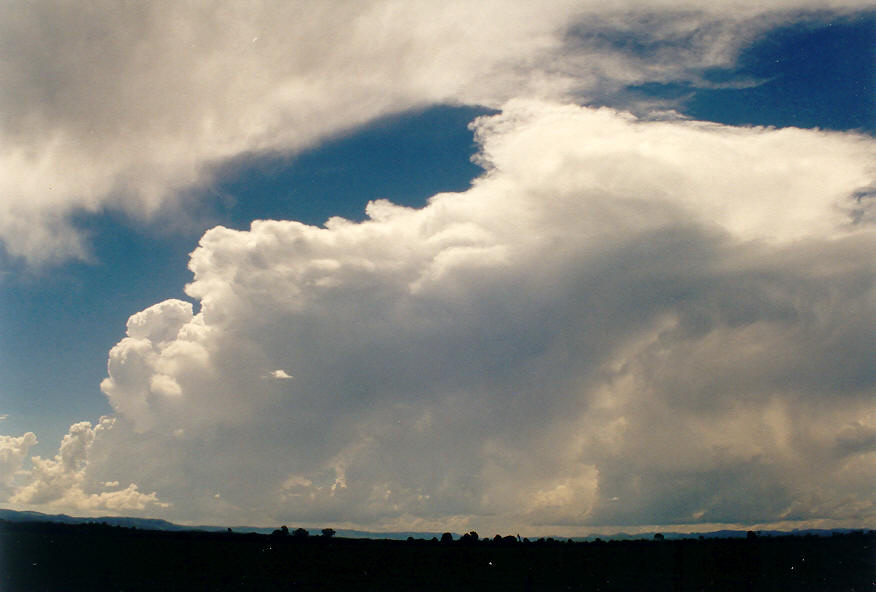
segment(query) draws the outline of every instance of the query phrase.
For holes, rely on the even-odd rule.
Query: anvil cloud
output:
[[[729,65],[744,42],[791,14],[831,9],[841,12],[870,4],[856,1],[721,2],[704,8],[701,3],[679,2],[598,2],[557,0],[536,5],[528,2],[227,2],[221,3],[11,2],[0,21],[0,194],[0,240],[9,254],[35,264],[89,257],[89,246],[73,219],[84,212],[120,211],[136,219],[173,221],[190,211],[219,166],[241,155],[276,152],[292,153],[381,116],[437,103],[500,105],[514,96],[605,101],[623,84],[697,78],[704,68]],[[635,37],[637,44],[616,42]]]

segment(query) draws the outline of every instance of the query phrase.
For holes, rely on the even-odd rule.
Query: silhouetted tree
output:
[[[440,541],[445,544],[454,542],[453,541],[453,537],[451,533],[447,532],[446,532],[442,534]]]
[[[321,532],[323,537],[328,538],[329,538],[333,537],[336,533],[335,529],[329,528],[323,528]]]
[[[277,529],[271,532],[272,536],[287,536],[289,535],[289,531],[287,526],[284,525]]]
[[[298,528],[294,531],[293,536],[297,538],[305,538],[309,536],[309,532],[306,529],[302,528]]]

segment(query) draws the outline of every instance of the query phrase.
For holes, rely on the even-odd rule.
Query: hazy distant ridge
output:
[[[152,530],[175,531],[226,531],[229,526],[202,525],[190,526],[180,525],[161,519],[107,516],[99,517],[76,517],[63,514],[45,514],[40,512],[0,509],[0,520],[15,522],[51,522],[68,524],[103,523],[114,526]],[[431,532],[378,532],[338,529],[335,534],[340,537],[403,540],[408,538],[423,539],[440,538],[441,533]],[[690,533],[662,532],[666,539],[698,538],[700,536],[707,538],[743,538],[747,536],[747,530],[720,530],[710,532]],[[795,529],[790,531],[769,530],[757,531],[760,536],[803,535],[830,536],[834,533],[846,533],[861,529],[811,529],[799,530]],[[573,541],[620,540],[652,539],[655,532],[632,534],[622,532],[608,535],[593,535],[581,537],[571,537]],[[269,527],[231,526],[234,532],[243,533],[248,532],[264,534],[270,534],[275,528]],[[320,529],[309,529],[311,535],[320,535]],[[480,533],[482,537],[492,537],[495,533]],[[553,539],[564,540],[570,538],[553,535]],[[454,533],[455,538],[459,537],[459,533]]]

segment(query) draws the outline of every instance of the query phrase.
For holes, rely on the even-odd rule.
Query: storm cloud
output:
[[[97,427],[73,426],[80,436],[88,430],[87,460],[75,469],[83,496],[110,482],[129,483],[130,511],[164,504],[162,516],[192,521],[343,524],[375,529],[497,528],[558,533],[633,525],[834,525],[870,523],[874,517],[873,478],[876,296],[872,202],[858,198],[871,181],[874,146],[870,137],[813,130],[732,127],[680,119],[652,121],[614,110],[518,99],[474,123],[484,173],[467,192],[434,195],[420,210],[374,200],[363,223],[334,218],[319,228],[292,221],[255,221],[247,232],[215,227],[204,235],[189,264],[195,279],[185,289],[197,305],[170,299],[131,316],[126,335],[112,350],[103,389],[116,413]],[[50,468],[43,460],[21,484],[23,491],[38,491]]]

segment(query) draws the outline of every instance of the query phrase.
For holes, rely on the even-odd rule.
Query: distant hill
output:
[[[161,519],[105,516],[99,517],[75,517],[64,514],[46,514],[34,511],[18,511],[0,508],[0,519],[12,522],[51,522],[69,524],[104,523],[109,525],[147,530],[176,531],[204,531],[211,532],[227,530],[228,526],[202,525],[192,526],[180,525]],[[405,531],[393,532],[378,532],[343,529],[336,529],[336,536],[347,538],[387,539],[395,540],[440,538],[442,533]],[[699,538],[701,536],[708,539],[718,538],[725,539],[747,537],[747,530],[721,530],[712,532],[692,533],[662,532],[666,540]],[[836,533],[848,533],[863,529],[811,529],[799,530],[795,529],[790,531],[767,530],[755,532],[760,536],[806,535],[823,536],[830,536]],[[594,535],[583,537],[571,537],[572,540],[582,542],[600,540],[630,540],[653,539],[655,532],[631,534],[621,532],[609,535]],[[250,533],[269,534],[275,529],[268,527],[231,526],[232,531],[240,533]],[[320,529],[309,529],[311,535],[320,535]],[[570,538],[555,535],[551,537],[557,540],[566,540]],[[480,536],[491,538],[495,533],[484,533]],[[459,538],[460,534],[454,534],[454,538]]]
[[[708,539],[724,539],[747,538],[749,530],[719,530],[715,531],[684,533],[660,531],[666,540],[693,539],[701,537]],[[797,536],[804,536],[809,535],[823,537],[828,537],[836,533],[842,534],[865,531],[869,529],[855,529],[840,528],[836,529],[795,529],[787,531],[775,530],[758,530],[754,531],[758,536],[769,537],[786,536],[790,535]],[[592,535],[584,537],[572,537],[572,541],[591,542],[598,538],[604,540],[617,540],[621,541],[649,539],[653,538],[657,531],[645,533],[629,534],[624,532],[607,535]],[[566,540],[567,537],[555,537],[557,539]]]
[[[52,522],[68,524],[95,523],[104,523],[114,526],[132,527],[150,530],[163,530],[180,531],[196,529],[201,531],[202,527],[190,527],[177,525],[162,519],[151,519],[127,517],[75,517],[64,514],[48,514],[32,511],[17,511],[5,509],[0,509],[0,519],[15,522]]]
[[[180,525],[161,519],[107,516],[93,517],[76,517],[63,514],[49,514],[33,511],[18,511],[7,509],[0,509],[0,520],[6,520],[12,522],[51,522],[67,524],[104,523],[112,526],[131,527],[146,530],[181,531],[226,531],[229,526],[201,525]],[[430,539],[434,537],[440,538],[442,533],[422,532],[374,532],[344,529],[338,529],[335,536],[350,538],[363,538],[404,540],[409,537]],[[264,534],[269,534],[277,527],[231,526],[234,532],[245,533],[249,532]],[[315,535],[321,534],[321,529],[309,529],[310,534]]]

